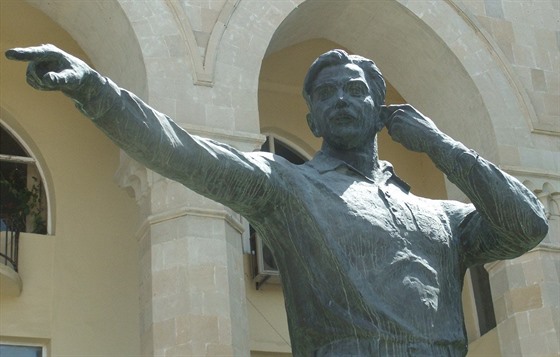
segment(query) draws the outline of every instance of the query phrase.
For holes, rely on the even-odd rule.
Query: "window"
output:
[[[20,232],[28,232],[40,234],[47,234],[47,220],[46,197],[44,188],[38,168],[34,159],[17,139],[4,126],[0,125],[0,263],[5,265],[18,272],[19,240]]]
[[[42,182],[35,160],[6,128],[0,125],[0,223],[2,231],[6,230],[44,234],[47,232],[46,199]]]
[[[13,357],[46,357],[46,350],[44,346],[40,345],[34,345],[28,344],[30,345],[16,344],[8,344],[0,343],[0,356]]]
[[[252,259],[251,258],[254,281],[258,290],[265,282],[280,283],[280,276],[271,250],[266,245],[258,235],[254,229],[250,226],[250,243]],[[270,152],[283,157],[287,160],[297,165],[303,164],[308,160],[305,155],[288,145],[284,140],[272,135],[267,135],[267,138],[260,151]]]

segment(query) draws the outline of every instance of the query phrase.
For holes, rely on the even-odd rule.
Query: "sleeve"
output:
[[[458,236],[464,263],[467,267],[473,265],[498,260],[515,258],[533,248],[546,236],[548,229],[548,222],[542,205],[534,195],[516,179],[481,157],[475,152],[466,148],[462,144],[447,138],[436,151],[432,151],[430,156],[434,162],[447,176],[450,181],[459,187],[471,201],[473,205],[463,205],[454,212],[455,218],[459,223],[455,234]]]
[[[166,116],[154,110],[133,94],[116,86],[110,79],[102,78],[88,92],[88,98],[74,98],[77,107],[87,116],[113,141],[133,158],[159,174],[179,182],[196,192],[231,208],[241,214],[250,217],[253,213],[262,211],[267,203],[277,199],[285,190],[283,181],[273,174],[272,165],[275,161],[257,153],[243,153],[228,145],[191,135]]]

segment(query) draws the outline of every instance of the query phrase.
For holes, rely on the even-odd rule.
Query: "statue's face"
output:
[[[311,91],[310,112],[308,119],[309,125],[315,136],[322,137],[328,145],[340,150],[350,150],[363,148],[374,140],[378,125],[380,108],[381,103],[375,103],[373,96],[362,69],[354,64],[346,64],[327,67],[321,71],[315,80]]]

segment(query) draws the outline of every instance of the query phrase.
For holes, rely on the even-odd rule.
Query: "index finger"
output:
[[[11,60],[26,61],[40,60],[44,59],[55,58],[60,54],[59,50],[55,46],[49,45],[43,45],[39,46],[30,47],[22,48],[16,48],[10,49],[5,52],[6,57]]]

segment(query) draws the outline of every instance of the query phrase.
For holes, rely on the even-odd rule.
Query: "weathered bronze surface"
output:
[[[265,153],[244,153],[224,144],[189,134],[166,116],[154,110],[135,96],[97,73],[80,60],[50,45],[36,47],[9,50],[6,57],[29,62],[26,81],[39,90],[61,90],[76,102],[78,108],[127,153],[153,170],[235,210],[247,218],[271,248],[282,276],[293,351],[296,356],[448,355],[461,356],[466,354],[467,346],[461,303],[461,289],[466,269],[472,265],[519,256],[539,243],[547,233],[548,227],[543,208],[534,195],[515,179],[439,130],[431,120],[409,105],[384,106],[385,82],[373,61],[338,50],[328,52],[317,59],[310,69],[304,83],[304,96],[309,106],[308,123],[315,136],[324,138],[321,151],[307,164],[296,166],[277,156]],[[378,160],[376,135],[385,126],[391,137],[409,150],[426,153],[441,171],[468,196],[472,204],[421,198],[410,193],[407,185],[395,175],[390,164]]]

